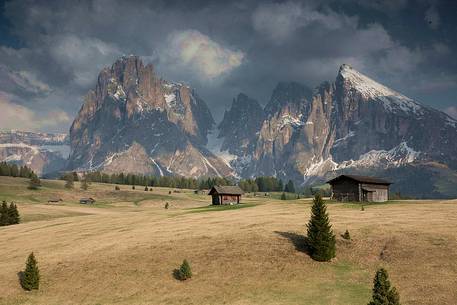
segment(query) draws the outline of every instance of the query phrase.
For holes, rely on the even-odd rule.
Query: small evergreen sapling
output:
[[[280,199],[282,200],[286,200],[287,198],[286,199],[286,194],[283,192]]]
[[[14,203],[10,203],[10,205],[7,212],[8,216],[9,225],[15,224],[19,224],[20,220],[20,216],[16,205]]]
[[[65,188],[69,189],[73,189],[74,187],[74,178],[73,174],[67,174],[65,177]]]
[[[307,244],[309,248],[311,257],[317,261],[328,261],[335,257],[336,249],[336,240],[329,221],[329,217],[327,213],[325,204],[321,197],[318,193],[314,199],[313,205],[312,207],[310,220],[308,224],[307,237]]]
[[[176,278],[182,281],[189,279],[192,277],[192,273],[190,265],[186,259],[184,259],[182,264],[181,264],[180,268],[176,270]]]
[[[10,222],[9,217],[9,211],[8,206],[6,201],[3,201],[1,206],[0,209],[0,226],[5,226],[9,225]]]
[[[24,289],[30,291],[30,290],[39,289],[39,283],[40,277],[37,262],[33,253],[33,251],[28,257],[25,269],[21,277],[21,284],[23,288]]]
[[[80,188],[83,190],[87,190],[89,187],[90,182],[89,181],[86,176],[85,178],[84,176],[83,180],[81,180],[80,184]]]
[[[346,240],[351,240],[350,234],[348,230],[347,229],[343,235],[342,233],[342,238]]]
[[[377,271],[373,281],[374,285],[372,295],[372,301],[369,302],[368,305],[400,305],[400,298],[398,293],[395,287],[391,287],[391,284],[388,278],[388,272],[382,268]]]
[[[41,182],[37,175],[33,174],[29,182],[29,189],[36,190],[40,188],[41,186]]]

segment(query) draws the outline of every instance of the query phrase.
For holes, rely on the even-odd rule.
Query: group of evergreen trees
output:
[[[85,173],[84,177],[81,181],[82,185],[86,185],[89,181],[93,182],[128,185],[136,186],[134,185],[149,186],[194,189],[208,189],[216,185],[234,185],[236,181],[226,178],[219,177],[207,178],[201,178],[197,179],[193,178],[188,178],[177,176],[162,176],[160,177],[121,173],[109,174],[97,171]],[[78,174],[71,172],[73,173],[67,173],[60,178],[67,181],[68,188],[72,188],[74,181],[78,181]]]
[[[275,177],[262,176],[255,179],[240,179],[238,186],[246,192],[284,192],[295,193],[296,191],[293,181],[289,180],[285,186],[284,185],[282,180]]]
[[[9,207],[7,203],[8,202],[4,201],[3,201],[0,208],[0,226],[6,226],[10,225],[17,224],[20,222],[20,216],[17,207],[14,203],[10,203]]]
[[[34,173],[33,172],[29,167],[25,166],[19,166],[16,164],[12,164],[5,162],[0,162],[0,176],[7,176],[16,177],[31,178]]]

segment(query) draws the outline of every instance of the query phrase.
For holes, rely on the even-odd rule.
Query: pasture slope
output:
[[[457,304],[457,262],[455,254],[457,247],[457,200],[439,201],[402,201],[366,206],[363,212],[358,205],[334,203],[328,205],[334,231],[337,235],[337,257],[330,263],[313,262],[300,246],[309,217],[311,200],[307,199],[281,201],[262,197],[244,197],[243,202],[248,203],[246,208],[219,208],[206,207],[211,201],[207,196],[186,190],[170,194],[167,188],[154,188],[152,192],[121,186],[121,191],[114,191],[114,185],[92,184],[88,191],[81,191],[77,182],[74,190],[66,190],[62,181],[43,180],[43,188],[37,191],[27,190],[27,179],[0,177],[0,200],[16,201],[24,223],[0,228],[0,304],[44,304],[48,305],[81,304],[196,304],[249,304],[364,305],[369,301],[374,271],[382,265],[389,271],[392,282],[400,292],[402,305]],[[24,268],[26,258],[31,251],[35,252],[42,275],[40,291],[26,292],[19,287],[17,273]],[[189,260],[195,277],[185,282],[176,281],[171,273],[185,258]],[[93,206],[78,205],[79,197],[94,197],[98,202]],[[46,204],[48,198],[57,196],[63,199],[61,204]],[[354,241],[346,242],[340,236],[348,228]],[[170,202],[170,210],[163,209],[165,202]]]

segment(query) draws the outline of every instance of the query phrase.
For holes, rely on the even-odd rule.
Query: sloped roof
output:
[[[345,177],[354,180],[358,182],[364,183],[383,184],[388,185],[393,183],[384,179],[375,177],[368,176],[352,175],[341,175],[328,181],[327,182],[327,183],[331,183],[336,180]]]
[[[244,194],[244,191],[238,186],[215,186],[209,191],[208,195],[212,195],[215,192],[219,194],[236,195],[240,195]]]

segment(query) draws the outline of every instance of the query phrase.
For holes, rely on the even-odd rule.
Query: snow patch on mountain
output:
[[[236,155],[230,154],[227,150],[223,151],[221,149],[224,139],[223,137],[219,138],[217,136],[217,130],[210,130],[208,133],[207,137],[208,141],[207,140],[206,148],[215,155],[224,161],[225,164],[231,168],[233,168],[232,167],[231,163],[238,157]]]
[[[336,147],[340,145],[344,142],[351,137],[352,137],[356,134],[355,133],[354,131],[350,131],[347,135],[342,138],[336,139],[334,142],[334,143],[333,147]]]
[[[389,111],[394,111],[411,112],[417,114],[422,114],[423,110],[422,106],[413,100],[381,84],[368,77],[349,66],[344,64],[340,69],[340,74],[346,83],[361,94],[366,100],[376,100],[382,103],[385,109]]]
[[[337,169],[362,167],[362,168],[369,167],[397,167],[409,163],[411,163],[419,159],[421,153],[416,151],[412,148],[408,146],[407,142],[401,142],[399,145],[389,150],[372,150],[366,153],[361,155],[358,160],[351,160],[342,162],[338,165]]]
[[[312,178],[318,176],[323,176],[326,172],[334,170],[338,167],[337,163],[333,161],[332,157],[330,156],[329,158],[325,159],[320,158],[316,161],[312,162],[304,172],[303,175],[303,184],[306,184]],[[314,161],[315,157],[313,157]]]
[[[290,114],[286,114],[282,116],[278,126],[280,126],[277,128],[281,129],[288,125],[289,125],[295,128],[302,126],[304,125],[304,124],[301,119],[302,117],[301,113],[298,117],[291,116]]]

